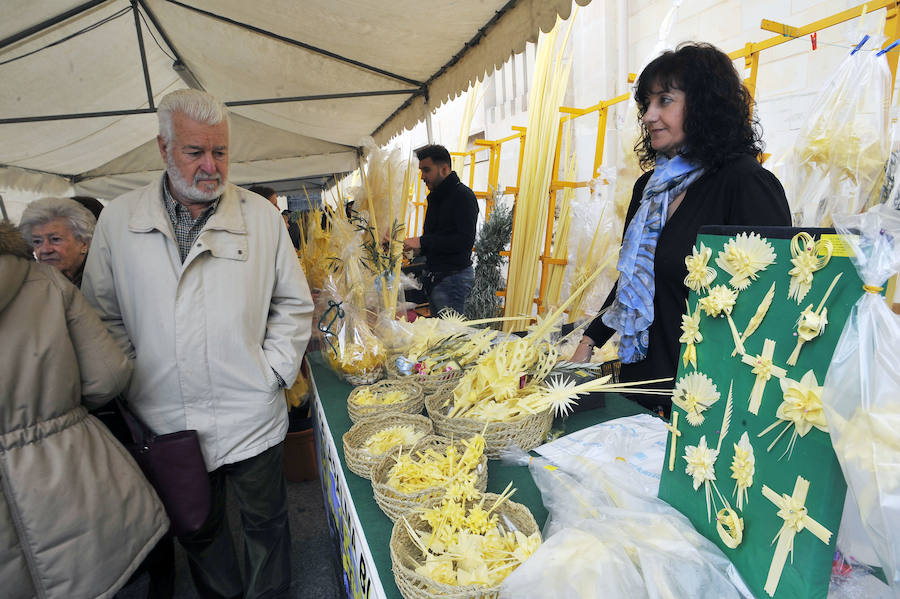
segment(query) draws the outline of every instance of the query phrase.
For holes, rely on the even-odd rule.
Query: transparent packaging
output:
[[[833,355],[824,384],[822,400],[834,449],[840,463],[852,497],[858,509],[861,523],[889,583],[900,597],[900,435],[900,316],[892,313],[880,292],[887,279],[900,268],[900,213],[885,205],[880,205],[863,214],[835,218],[835,225],[852,252],[851,258],[867,290],[852,308]]]
[[[879,194],[884,177],[885,162],[889,154],[889,103],[892,79],[886,56],[865,48],[877,48],[884,38],[866,36],[865,41],[842,61],[813,102],[809,116],[798,136],[792,153],[785,166],[785,186],[796,226],[831,226],[834,215],[859,213]]]
[[[359,303],[345,301],[345,297],[339,292],[333,277],[329,277],[323,292],[323,299],[327,306],[315,325],[322,334],[324,355],[336,373],[344,377],[348,375],[355,377],[372,377],[374,382],[382,375],[386,356],[386,349],[383,343],[372,330],[378,319],[378,313],[361,308]]]
[[[872,569],[838,551],[833,561],[831,578],[828,595],[828,599],[890,599],[895,596],[891,591],[891,589],[875,576]]]
[[[900,93],[894,92],[890,110],[889,139],[890,139],[888,149],[890,153],[885,166],[884,179],[878,197],[874,199],[873,204],[884,203],[900,211]]]
[[[542,546],[505,580],[501,588],[501,597],[521,599],[585,599],[597,597],[626,599],[676,597],[748,598],[752,595],[726,556],[710,541],[698,533],[686,518],[655,495],[662,458],[658,459],[656,485],[646,463],[641,466],[630,458],[636,456],[634,437],[648,434],[646,422],[635,421],[637,433],[627,434],[632,418],[615,420],[605,437],[603,450],[592,458],[563,451],[555,452],[553,459],[533,458],[528,465],[549,512]],[[538,450],[545,451],[551,444]]]
[[[604,167],[599,178],[591,183],[592,193],[587,199],[573,199],[571,211],[574,217],[571,224],[568,245],[568,263],[563,284],[563,298],[577,288],[605,262],[604,271],[573,303],[569,311],[568,322],[572,323],[587,317],[593,318],[604,302],[618,275],[616,264],[623,226],[623,220],[617,213],[613,204],[612,189],[615,179],[614,169]]]

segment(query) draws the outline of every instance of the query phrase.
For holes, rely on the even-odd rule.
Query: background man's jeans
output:
[[[434,286],[429,296],[430,310],[432,316],[437,316],[443,308],[451,308],[460,314],[464,314],[465,301],[474,283],[474,268],[470,266],[462,270],[447,275]]]

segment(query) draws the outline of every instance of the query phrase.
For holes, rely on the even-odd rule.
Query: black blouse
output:
[[[691,253],[702,225],[791,226],[789,207],[781,184],[771,172],[763,168],[753,156],[744,155],[713,172],[706,172],[689,187],[681,203],[666,223],[658,240],[654,262],[655,274],[654,320],[649,329],[649,345],[646,359],[630,364],[621,364],[620,381],[635,381],[676,376],[681,320],[689,290],[683,282],[687,274],[684,258]],[[638,207],[652,171],[642,175],[635,184],[625,223],[626,230]],[[599,346],[606,342],[614,332],[597,317],[584,332]],[[672,403],[651,395],[640,402],[650,406]],[[614,286],[605,302],[604,308],[613,302],[618,287]],[[674,381],[656,386],[674,388]]]

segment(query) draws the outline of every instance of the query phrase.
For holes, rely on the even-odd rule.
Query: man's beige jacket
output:
[[[120,344],[135,361],[135,371],[126,395],[133,408],[157,434],[189,429],[198,431],[208,470],[253,457],[284,440],[287,428],[286,404],[275,371],[289,387],[295,380],[311,331],[312,300],[296,254],[278,210],[261,197],[228,183],[217,209],[204,226],[183,263],[161,195],[161,179],[113,200],[103,211],[97,225],[85,269],[82,290]]]

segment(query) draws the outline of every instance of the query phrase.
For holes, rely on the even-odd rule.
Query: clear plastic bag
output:
[[[623,224],[622,218],[618,215],[613,204],[612,189],[615,179],[614,169],[603,168],[600,179],[591,182],[592,193],[587,199],[573,199],[571,211],[573,215],[568,242],[568,263],[563,284],[562,297],[568,297],[572,290],[576,289],[606,260],[604,271],[574,302],[570,308],[568,322],[572,323],[586,317],[593,318],[601,307],[617,277],[616,265]]]
[[[531,460],[530,469],[550,515],[544,530],[544,544],[503,582],[500,597],[522,599],[637,598],[694,597],[739,598],[752,596],[729,560],[713,543],[698,533],[686,518],[648,490],[647,476],[626,458],[617,458],[634,454],[634,435],[623,434],[631,418],[615,420],[622,430],[610,429],[603,452],[594,460],[564,451],[557,452],[553,462],[543,457]]]
[[[900,268],[900,213],[885,205],[878,205],[865,214],[834,218],[836,227],[852,250],[852,259],[867,291],[852,308],[833,355],[824,384],[822,399],[833,445],[853,498],[858,507],[863,527],[892,587],[900,595],[900,435],[900,329],[900,317],[892,313],[878,292],[889,276]]]
[[[833,562],[831,578],[828,595],[828,599],[890,599],[894,596],[889,587],[876,577],[871,569],[855,560],[847,557],[838,551]]]
[[[322,296],[327,305],[317,323],[313,323],[321,333],[324,346],[323,353],[336,373],[342,376],[365,377],[380,377],[386,357],[386,349],[383,342],[374,334],[373,327],[378,318],[378,314],[369,311],[346,298],[339,291],[334,277],[328,277]]]
[[[890,141],[888,147],[889,155],[885,167],[884,180],[878,197],[874,199],[873,203],[884,203],[895,209],[900,209],[900,93],[894,93],[890,112],[889,137]]]
[[[843,60],[814,101],[811,112],[795,143],[793,152],[786,166],[784,182],[796,226],[831,226],[833,215],[858,213],[865,208],[869,199],[879,194],[889,150],[888,127],[888,111],[892,79],[886,56],[857,48]],[[884,37],[870,39],[867,35],[864,43],[870,48],[879,46]]]

